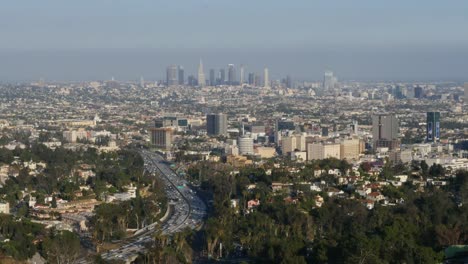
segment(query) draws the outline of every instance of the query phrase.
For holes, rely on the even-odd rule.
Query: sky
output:
[[[170,64],[182,64],[188,73],[195,74],[199,59],[203,59],[205,69],[226,67],[230,63],[237,65],[244,64],[247,72],[262,72],[263,67],[269,67],[272,78],[281,78],[288,74],[296,79],[311,80],[321,79],[325,70],[333,70],[340,79],[373,80],[468,80],[468,1],[462,0],[404,0],[288,0],[87,0],[73,1],[53,0],[18,0],[1,2],[0,14],[0,81],[36,80],[42,78],[49,80],[91,80],[100,79],[135,80],[142,76],[151,81],[164,78],[165,67]]]

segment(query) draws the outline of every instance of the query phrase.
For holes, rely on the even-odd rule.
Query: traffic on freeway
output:
[[[157,230],[161,230],[163,234],[172,234],[181,231],[187,227],[194,229],[201,225],[206,215],[207,209],[204,203],[189,186],[187,181],[183,179],[175,173],[161,155],[147,150],[141,150],[140,153],[144,160],[145,170],[156,176],[160,176],[165,185],[166,194],[169,202],[168,209],[170,211],[168,216],[162,223],[156,222],[148,226],[137,231],[134,236],[126,241],[127,243],[119,248],[111,250],[101,255],[104,260],[125,260],[129,261],[136,258],[138,254],[145,251],[145,245],[153,239],[153,233]]]

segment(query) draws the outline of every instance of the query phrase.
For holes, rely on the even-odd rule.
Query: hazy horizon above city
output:
[[[147,80],[161,80],[165,78],[165,68],[171,64],[183,65],[187,75],[196,75],[199,59],[203,59],[205,75],[212,69],[226,68],[228,64],[245,65],[245,72],[261,73],[264,67],[269,67],[271,79],[278,79],[290,75],[295,80],[321,80],[325,70],[333,70],[340,80],[431,81],[441,80],[466,81],[466,70],[468,66],[468,34],[462,34],[468,27],[468,2],[464,1],[364,1],[246,1],[217,1],[213,0],[193,1],[154,1],[144,0],[131,2],[118,0],[66,2],[54,0],[45,0],[26,4],[18,1],[3,3],[0,12],[1,31],[3,40],[0,44],[0,82],[29,81],[41,79],[63,81],[107,80],[113,77],[117,80],[137,80],[142,76]]]

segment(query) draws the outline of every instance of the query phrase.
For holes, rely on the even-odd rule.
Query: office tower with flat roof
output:
[[[239,82],[241,86],[244,84],[245,77],[244,76],[245,72],[244,74],[244,65],[241,65],[240,68],[240,78]]]
[[[264,88],[268,88],[270,87],[269,72],[268,68],[264,68]]]
[[[216,82],[215,71],[214,69],[210,69],[209,74],[209,78],[210,86],[216,86]]]
[[[184,69],[183,66],[178,66],[178,84],[180,85],[184,85],[185,81],[184,73]]]
[[[426,133],[426,140],[429,142],[436,142],[440,140],[440,112],[427,112]]]
[[[151,143],[155,146],[166,150],[170,150],[172,146],[173,129],[171,128],[164,127],[160,128],[152,128],[151,131]]]
[[[253,142],[253,138],[252,138],[249,136],[243,136],[238,138],[238,145],[239,153],[242,155],[253,155],[254,153]]]
[[[203,68],[203,64],[201,59],[200,58],[200,63],[198,69],[198,86],[203,87],[205,87],[206,83],[205,76]]]
[[[234,85],[236,82],[236,75],[235,66],[233,64],[229,64],[228,67],[228,84],[230,85]]]
[[[208,114],[206,117],[206,124],[207,134],[210,135],[214,136],[221,135],[227,135],[227,116],[224,114],[220,113],[218,114]]]
[[[393,148],[397,146],[391,142],[398,140],[398,135],[399,127],[398,120],[395,115],[391,114],[376,114],[372,116],[372,131],[374,148],[376,147],[383,146],[381,147],[388,145],[389,148]]]
[[[254,85],[255,78],[255,74],[253,73],[249,73],[248,76],[248,84],[252,86]]]
[[[167,67],[166,72],[166,82],[167,86],[173,86],[178,84],[178,69],[177,65],[171,65]]]
[[[221,85],[225,84],[226,80],[226,76],[225,69],[220,69],[219,72],[218,84]]]
[[[289,74],[286,78],[285,84],[287,88],[293,88],[293,83],[292,79],[290,75]]]
[[[323,89],[326,90],[334,89],[335,87],[336,77],[335,77],[333,72],[331,71],[326,71],[324,74],[323,85]]]
[[[414,98],[419,99],[420,99],[424,97],[423,88],[419,86],[418,86],[414,88]]]

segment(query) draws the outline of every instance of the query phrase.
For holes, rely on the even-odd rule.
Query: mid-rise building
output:
[[[282,154],[285,155],[286,155],[292,152],[296,149],[297,142],[296,141],[296,137],[294,136],[289,136],[287,137],[283,137],[282,140],[281,146]]]
[[[252,138],[248,136],[243,136],[238,138],[238,142],[239,152],[241,155],[253,155],[254,153],[253,142],[253,138]]]
[[[348,138],[344,139],[340,139],[340,157],[341,159],[354,160],[358,159],[360,154],[360,140],[357,138]]]
[[[210,135],[214,136],[221,135],[227,135],[227,116],[224,114],[219,113],[221,114],[208,114],[206,117],[206,124],[207,134]]]
[[[377,114],[372,116],[372,129],[373,141],[374,149],[378,145],[377,141],[393,141],[398,139],[398,135],[399,127],[398,120],[395,115],[389,114]]]
[[[323,159],[332,158],[340,159],[341,153],[340,154],[341,149],[340,144],[336,143],[311,143],[307,145],[307,159],[310,160],[319,160]]]
[[[161,149],[169,150],[172,146],[173,133],[173,129],[171,128],[164,127],[160,128],[152,128],[151,131],[151,143],[158,148],[163,148]]]

